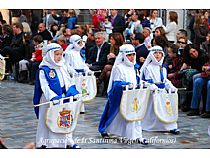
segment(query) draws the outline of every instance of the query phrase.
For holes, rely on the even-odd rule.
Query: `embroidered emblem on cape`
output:
[[[82,96],[88,96],[89,94],[87,90],[86,81],[84,78],[82,81],[82,87],[81,85],[82,89]]]
[[[163,71],[163,68],[160,64],[159,68],[160,66],[160,71]]]
[[[138,103],[140,102],[138,100],[135,96],[133,104],[133,111],[137,112],[138,111],[140,110],[139,107]]]
[[[55,76],[55,72],[52,70],[50,70],[49,74],[50,78],[54,78]]]
[[[60,114],[60,116],[58,118],[58,126],[62,128],[68,128],[72,125],[73,121],[73,117],[71,113],[71,110],[66,110],[68,109],[63,108],[63,110],[59,112]]]
[[[173,113],[170,101],[167,99],[166,104],[166,112],[170,115],[174,114]]]

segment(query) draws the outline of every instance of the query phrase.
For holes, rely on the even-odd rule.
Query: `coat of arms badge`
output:
[[[73,117],[71,113],[71,110],[66,110],[68,109],[63,108],[63,110],[59,112],[60,114],[60,116],[58,118],[58,126],[64,128],[68,128],[72,125],[73,121]]]
[[[50,70],[49,74],[50,78],[54,78],[55,76],[55,72],[52,70]]]

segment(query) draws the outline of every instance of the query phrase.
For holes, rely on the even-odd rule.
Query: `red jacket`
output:
[[[99,29],[100,27],[99,23],[101,22],[99,20],[97,14],[96,14],[92,16],[92,24],[95,26],[93,27]]]
[[[68,45],[64,43],[64,44],[61,45],[61,46],[63,49],[64,52],[65,50],[66,49]]]
[[[42,61],[42,50],[36,50],[35,53],[35,61],[38,61],[36,62],[41,61]]]

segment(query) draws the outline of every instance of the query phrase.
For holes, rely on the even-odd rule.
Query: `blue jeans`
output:
[[[198,77],[194,79],[193,84],[193,94],[191,104],[191,109],[197,109],[199,108],[200,100],[201,102],[202,91],[204,88],[204,86],[207,86],[207,94],[206,107],[206,111],[209,112],[210,112],[210,82],[209,78],[204,78]]]

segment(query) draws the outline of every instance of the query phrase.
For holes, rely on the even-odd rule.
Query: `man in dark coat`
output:
[[[105,34],[102,32],[98,32],[94,34],[95,38],[96,45],[92,46],[89,51],[90,57],[87,61],[88,65],[90,69],[90,70],[95,71],[102,70],[107,62],[107,56],[109,53],[110,49],[110,45],[106,42],[105,41]]]
[[[147,48],[144,43],[144,37],[142,33],[136,33],[134,38],[132,39],[132,43],[135,47],[136,55],[136,63],[141,67],[143,64],[149,53],[149,52]]]
[[[51,34],[50,33],[46,28],[44,23],[40,23],[39,26],[38,31],[40,32],[37,34],[42,36],[43,40],[51,41],[53,39]]]
[[[4,47],[0,53],[2,56],[6,57],[8,56],[11,61],[15,62],[23,59],[25,54],[24,53],[24,38],[23,27],[21,23],[14,23],[13,25],[13,29],[14,35],[12,39],[12,41],[10,45],[11,46],[8,46]]]
[[[14,35],[11,42],[10,46],[8,46],[4,47],[0,53],[3,57],[8,57],[6,64],[6,67],[7,71],[11,70],[11,65],[15,63],[20,61],[20,60],[24,59],[25,55],[25,42],[23,30],[23,25],[20,23],[14,23],[13,25],[13,29]]]
[[[111,21],[113,29],[112,30],[113,33],[118,32],[122,34],[123,36],[123,32],[125,29],[126,28],[125,21],[124,17],[123,17],[120,15],[119,15],[117,10],[115,9],[111,9]]]

